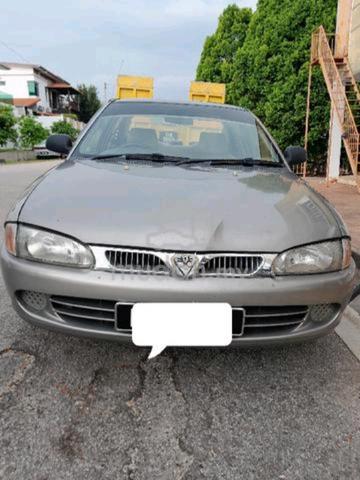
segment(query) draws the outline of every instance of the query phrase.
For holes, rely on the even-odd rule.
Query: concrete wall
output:
[[[81,131],[84,127],[86,125],[82,122],[75,120],[70,117],[66,117],[66,115],[62,114],[57,114],[59,115],[43,116],[36,116],[36,120],[42,124],[45,128],[51,128],[52,124],[58,121],[66,120],[69,123],[75,128]]]
[[[53,123],[64,120],[64,115],[60,114],[59,115],[43,116],[37,116],[35,120],[42,124],[45,128],[50,129],[53,124]]]
[[[36,159],[36,153],[31,150],[27,150],[7,151],[3,151],[0,149],[0,162],[2,161],[1,160],[6,161],[23,161],[32,160]]]
[[[349,52],[349,58],[352,70],[358,82],[360,82],[360,0],[353,0],[352,11],[351,25],[350,29]]]

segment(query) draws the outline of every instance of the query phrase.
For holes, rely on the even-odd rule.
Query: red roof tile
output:
[[[34,98],[13,98],[11,101],[14,106],[19,107],[31,107],[37,104],[40,100],[40,98],[36,97],[32,97]]]

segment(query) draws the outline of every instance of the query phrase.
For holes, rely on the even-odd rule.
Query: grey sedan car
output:
[[[131,342],[131,311],[134,304],[151,302],[178,303],[226,303],[232,306],[233,344],[241,346],[301,341],[327,334],[338,324],[354,288],[355,272],[349,235],[341,219],[332,206],[293,173],[291,167],[306,160],[306,152],[299,147],[288,147],[283,153],[258,119],[245,109],[224,105],[138,101],[111,101],[93,118],[74,145],[66,135],[50,136],[46,148],[68,156],[66,160],[33,183],[9,212],[5,225],[5,241],[1,254],[3,275],[15,309],[22,318],[36,325],[67,333]]]

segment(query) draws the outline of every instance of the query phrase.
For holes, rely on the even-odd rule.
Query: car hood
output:
[[[147,163],[109,163],[89,161],[72,161],[68,160],[45,176],[31,192],[20,212],[19,221],[49,229],[69,235],[86,243],[181,251],[246,251],[279,252],[297,245],[338,237],[342,232],[341,222],[330,206],[301,180],[286,169],[237,167],[231,168],[159,165]]]

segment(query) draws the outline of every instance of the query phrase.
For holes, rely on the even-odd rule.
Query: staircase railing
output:
[[[343,140],[353,175],[356,177],[357,175],[359,156],[359,149],[360,137],[354,117],[348,101],[343,83],[329,43],[328,37],[322,25],[313,35],[312,39],[311,58],[312,63],[319,63],[322,69],[327,88],[336,112],[342,131]]]
[[[346,67],[347,72],[346,72],[351,78],[352,87],[354,92],[356,96],[358,101],[360,102],[360,92],[357,81],[356,81],[350,64],[348,60],[346,59],[345,65]]]

